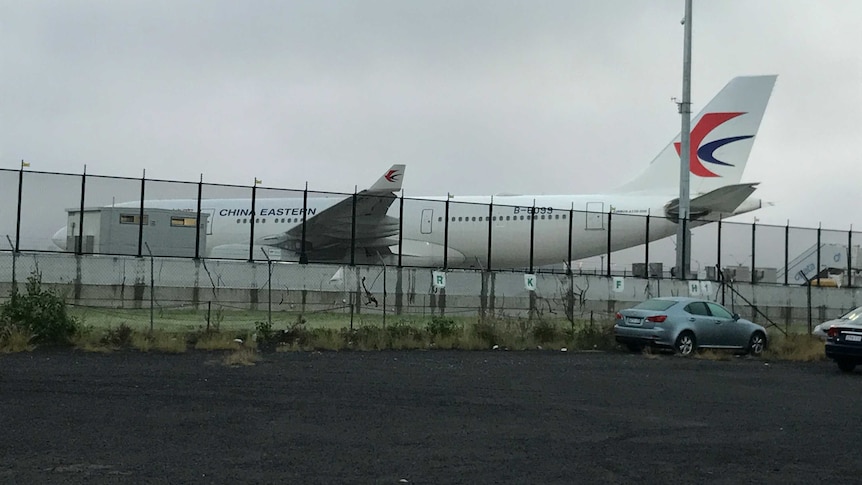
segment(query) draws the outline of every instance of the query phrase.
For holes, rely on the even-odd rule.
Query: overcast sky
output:
[[[31,170],[87,173],[139,177],[145,168],[148,177],[197,181],[250,185],[256,176],[268,186],[349,192],[369,185],[392,163],[406,163],[405,195],[522,193],[547,194],[603,192],[635,177],[679,130],[680,119],[672,97],[681,95],[684,0],[379,1],[29,1],[1,0],[0,5],[0,49],[1,55],[0,166],[15,169],[22,158],[31,162]],[[847,0],[727,0],[694,2],[692,96],[695,114],[734,75],[779,74],[778,79],[743,180],[762,182],[756,194],[777,205],[741,218],[780,224],[862,228],[862,2]]]

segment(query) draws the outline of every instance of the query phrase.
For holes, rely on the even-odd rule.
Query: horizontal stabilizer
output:
[[[698,218],[717,213],[722,214],[733,214],[736,209],[756,190],[758,183],[744,183],[724,186],[694,198],[690,202],[690,210],[691,218]],[[668,203],[665,207],[665,212],[668,217],[678,218],[679,212],[679,199],[677,198]]]

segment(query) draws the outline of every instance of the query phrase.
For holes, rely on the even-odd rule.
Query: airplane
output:
[[[650,215],[648,239],[654,241],[677,234],[680,146],[678,134],[636,178],[608,193],[571,195],[528,195],[399,197],[406,165],[394,164],[369,188],[349,197],[269,198],[256,199],[253,211],[251,199],[202,199],[202,211],[209,214],[206,258],[260,258],[261,249],[274,260],[371,264],[400,264],[407,266],[490,269],[540,267],[599,255],[615,251],[644,244],[646,237],[645,217],[626,217]],[[750,197],[759,184],[740,182],[777,75],[734,77],[692,121],[690,171],[690,228],[762,208],[762,200]],[[144,200],[144,208],[187,210],[197,206],[197,199]],[[54,243],[65,250],[66,227],[54,234]],[[116,205],[139,208],[140,200]],[[248,245],[253,229],[254,245]]]

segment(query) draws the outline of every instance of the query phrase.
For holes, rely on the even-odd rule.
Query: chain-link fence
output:
[[[649,296],[697,294],[727,301],[727,282],[736,285],[728,304],[758,308],[749,315],[785,325],[832,317],[856,305],[860,234],[856,232],[720,221],[694,221],[690,245],[692,266],[686,282],[673,279],[676,222],[665,215],[623,211],[598,200],[583,207],[551,207],[526,197],[465,198],[448,196],[433,200],[364,193],[345,194],[271,188],[28,171],[0,169],[3,187],[0,223],[5,230],[0,247],[0,285],[22,282],[36,270],[77,308],[93,313],[113,311],[185,325],[220,325],[226,313],[246,323],[270,317],[271,312],[298,318],[322,314],[381,321],[390,317],[437,315],[495,317],[611,318],[616,310]],[[446,286],[434,284],[435,270],[446,273]],[[805,284],[815,281],[809,306]],[[525,281],[525,275],[535,275],[532,289]],[[315,217],[327,211],[326,225]]]
[[[423,268],[258,262],[156,257],[84,256],[60,253],[0,252],[0,282],[1,295],[8,295],[13,278],[21,289],[28,277],[39,274],[42,284],[56,290],[86,322],[96,325],[154,325],[162,329],[249,326],[258,321],[313,321],[321,325],[381,324],[443,316],[474,321],[478,319],[548,319],[562,322],[611,321],[616,312],[652,296],[699,296],[721,302],[746,318],[787,331],[806,331],[810,325],[840,315],[856,305],[859,290],[801,286],[760,285],[703,280],[695,281],[582,274],[499,272],[460,269],[444,272]]]
[[[622,211],[599,200],[580,207],[548,207],[528,197],[414,199],[372,194],[345,194],[244,186],[29,171],[0,169],[0,181],[4,187],[0,224],[5,228],[0,250],[129,256],[172,256],[253,261],[272,260],[426,268],[469,268],[483,270],[568,271],[608,276],[671,277],[674,273],[676,221],[663,214]],[[691,239],[691,279],[716,279],[719,267],[738,282],[745,281],[760,284],[802,284],[811,279],[830,277],[842,286],[855,286],[859,270],[859,234],[854,232],[724,221],[694,221]],[[314,216],[328,210],[325,226]],[[369,215],[375,215],[373,228],[366,222]]]

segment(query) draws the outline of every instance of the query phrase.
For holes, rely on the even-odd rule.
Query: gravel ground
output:
[[[120,353],[38,352],[0,356],[0,483],[645,483],[858,483],[860,479],[859,434],[852,417],[862,412],[862,374],[844,375],[831,363],[771,363],[745,358],[717,361],[607,353],[415,351],[411,352],[270,353],[252,367],[225,367],[221,353],[191,352],[179,355]]]

